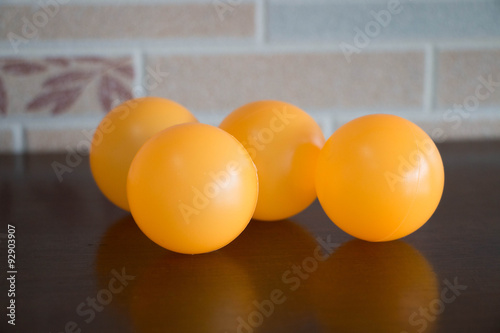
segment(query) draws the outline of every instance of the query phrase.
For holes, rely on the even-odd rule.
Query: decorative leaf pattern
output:
[[[114,63],[110,60],[109,59],[95,56],[82,56],[74,59],[77,62],[84,62],[96,64],[114,65]]]
[[[2,68],[5,73],[13,75],[27,75],[42,72],[46,70],[46,66],[35,62],[21,61],[15,62],[8,62],[4,64]]]
[[[71,106],[78,98],[82,91],[81,87],[76,87],[78,88],[73,88],[61,90],[51,91],[41,94],[37,96],[26,106],[29,111],[35,111],[41,109],[45,107],[52,106],[51,112],[54,114],[58,114],[62,112]]]
[[[26,105],[26,110],[30,112],[40,112],[48,109],[53,115],[68,112],[71,108],[84,93],[88,94],[94,92],[104,112],[108,112],[116,101],[122,101],[132,98],[130,83],[134,76],[134,71],[129,58],[121,58],[115,59],[93,56],[85,56],[83,57],[48,57],[41,60],[9,58],[0,58],[0,115],[7,115],[8,93],[2,75],[9,75],[19,77],[43,73],[49,70],[54,73],[41,82],[40,91]]]
[[[99,97],[101,104],[105,110],[110,110],[113,105],[113,97],[117,97],[121,101],[127,100],[132,98],[130,90],[125,87],[120,81],[113,77],[106,74],[101,77],[101,80],[99,86]]]
[[[42,83],[43,87],[55,87],[66,86],[73,83],[85,80],[87,80],[95,74],[83,71],[68,71],[58,75],[51,77],[47,79]]]
[[[49,57],[44,60],[49,64],[61,67],[66,67],[70,64],[70,60],[66,58]]]
[[[121,74],[126,78],[131,79],[134,77],[134,71],[132,65],[129,63],[125,63],[127,64],[121,64],[115,67],[113,67],[114,70]]]

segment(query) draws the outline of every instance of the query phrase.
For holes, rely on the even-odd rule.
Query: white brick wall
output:
[[[391,1],[310,1],[148,0],[58,1],[64,5],[40,8],[40,1],[3,1],[0,7],[0,134],[0,152],[57,151],[76,146],[81,139],[81,131],[95,126],[110,106],[130,96],[155,95],[173,99],[189,108],[201,121],[217,125],[227,113],[243,104],[257,99],[272,98],[294,103],[314,116],[328,136],[343,123],[360,115],[377,112],[397,114],[416,122],[437,140],[500,138],[500,130],[500,61],[500,6],[498,1],[401,1],[398,6]],[[494,82],[486,88],[484,81]],[[373,13],[379,13],[379,24]]]

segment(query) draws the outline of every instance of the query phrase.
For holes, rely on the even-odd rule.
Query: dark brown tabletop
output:
[[[53,171],[53,161],[66,164],[66,154],[48,155],[0,156],[0,241],[2,278],[0,287],[2,315],[0,331],[7,332],[271,332],[500,332],[500,142],[440,143],[446,177],[443,198],[434,215],[421,229],[401,240],[383,243],[370,243],[354,239],[337,228],[326,216],[317,202],[302,213],[286,221],[272,222],[251,221],[246,230],[232,243],[218,251],[201,255],[180,255],[160,248],[142,234],[129,214],[110,204],[98,190],[90,173],[87,159],[71,161],[71,172],[66,172],[60,182]],[[15,232],[15,267],[8,268],[9,224]],[[15,326],[8,324],[9,303],[15,299]]]

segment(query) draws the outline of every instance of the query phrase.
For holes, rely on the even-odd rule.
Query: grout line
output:
[[[423,111],[426,113],[432,113],[435,107],[436,74],[436,52],[435,48],[432,44],[428,44],[425,48],[425,59],[423,97]]]
[[[0,125],[1,129],[5,127],[9,128],[14,125],[31,128],[52,128],[56,129],[96,127],[105,115],[103,112],[98,114],[53,116],[42,116],[38,117],[18,115],[5,118]],[[327,115],[336,121],[333,122],[336,123],[342,118],[354,118],[369,114],[378,113],[389,113],[409,117],[413,119],[435,119],[439,116],[441,112],[448,110],[444,108],[436,108],[435,112],[431,113],[422,113],[421,108],[383,108],[351,109],[331,107],[333,108],[312,109],[308,108],[304,110],[313,117],[323,117]],[[195,109],[191,111],[195,113],[197,117],[209,120],[220,120],[233,110],[230,109],[217,111],[200,109]],[[477,119],[500,119],[500,112],[498,112],[498,108],[494,106],[481,108],[472,114],[470,118]]]
[[[219,126],[219,125],[222,121],[229,113],[220,114],[216,114],[205,112],[198,112],[194,111],[193,113],[198,120],[199,122],[212,125],[215,126]]]
[[[312,115],[319,124],[325,124],[321,127],[323,127],[323,134],[326,140],[333,134],[334,130],[332,122],[333,122],[332,118],[333,118],[330,112],[324,112],[320,114],[314,114]]]
[[[266,22],[267,16],[266,12],[267,8],[266,0],[256,0],[255,3],[255,40],[257,44],[265,44],[266,42],[267,26]]]
[[[133,63],[135,75],[134,77],[132,91],[133,97],[136,98],[146,96],[148,92],[146,90],[143,83],[144,82],[145,68],[145,53],[137,49],[133,54]]]
[[[332,112],[330,118],[331,118],[330,122],[331,126],[331,130],[332,134],[340,127],[339,123],[337,117],[338,119],[338,112],[336,111],[334,112]],[[326,139],[328,139],[327,137]]]
[[[338,119],[339,115],[339,111],[337,110],[336,109],[333,113],[332,111],[331,118],[332,134],[340,127],[340,123]],[[326,139],[328,139],[327,137]]]
[[[123,43],[118,42],[117,40],[114,46],[112,41],[95,41],[91,43],[70,42],[64,43],[59,41],[53,42],[55,41],[33,41],[16,51],[12,49],[8,41],[0,41],[0,56],[23,56],[27,57],[40,56],[52,56],[56,55],[63,56],[91,55],[114,56],[129,56],[137,48],[133,47],[123,47]]]
[[[18,116],[11,119],[7,119],[0,127],[11,129],[13,137],[12,153],[22,153],[28,150],[26,143],[26,131],[31,129],[48,130],[94,130],[102,118],[101,115],[86,116],[69,116],[57,118],[39,118]],[[326,139],[332,134],[343,124],[362,115],[374,113],[374,110],[322,109],[320,110],[311,110],[307,112],[321,125]],[[427,122],[436,123],[439,116],[439,112],[431,113],[423,113],[418,109],[403,109],[390,112],[417,123],[422,122]],[[215,114],[209,113],[205,110],[194,110],[193,114],[197,117],[200,122],[218,126],[220,122],[227,114],[227,112]],[[500,121],[500,115],[495,107],[491,107],[474,114],[467,122],[472,123],[479,121]],[[480,138],[481,134],[473,135],[464,133],[462,137],[475,137]]]
[[[49,116],[47,117],[18,116],[9,116],[6,120],[7,125],[18,125],[23,128],[64,129],[71,128],[95,127],[101,121],[104,114],[100,115],[95,115],[73,116],[69,115],[58,117]]]
[[[174,4],[209,4],[213,3],[213,0],[74,0],[68,1],[58,0],[61,5],[136,5],[140,4],[151,5]],[[356,3],[367,4],[386,4],[388,0],[306,0],[273,0],[274,3],[281,4],[295,5],[306,4],[313,4],[311,5],[323,4],[327,1],[334,4]],[[34,0],[3,0],[0,3],[0,7],[4,5],[33,5]],[[419,3],[453,3],[458,0],[420,0]],[[461,2],[471,2],[475,3],[480,2],[489,2],[492,0],[461,0]],[[252,0],[233,0],[229,2],[250,3]],[[39,5],[43,5],[48,3],[51,1],[38,1]],[[406,2],[412,0],[403,0],[400,2]]]
[[[273,2],[277,4],[297,5],[301,5],[308,4],[306,5],[331,4],[367,4],[374,4],[387,5],[388,0],[273,0]],[[456,3],[458,0],[421,0],[417,2],[420,3]],[[470,2],[474,3],[481,2],[489,2],[492,0],[459,0],[462,2]],[[413,0],[401,0],[402,5]]]
[[[414,109],[412,110],[392,110],[388,113],[397,115],[399,116],[415,122],[424,121],[431,122],[437,125],[441,120],[441,115],[447,110],[439,109],[432,113],[422,113],[421,110]],[[477,111],[464,121],[471,122],[485,120],[500,121],[500,114],[497,108],[491,107]],[[335,119],[337,128],[346,122],[361,116],[369,114],[378,113],[378,111],[344,110],[337,111]]]
[[[63,0],[56,0],[61,6],[82,5],[90,5],[95,6],[99,5],[106,6],[121,5],[119,6],[136,5],[158,5],[181,4],[212,4],[214,0]],[[24,6],[28,5],[33,6],[33,0],[2,0],[0,7],[4,5],[11,5]],[[44,5],[48,5],[52,1],[47,0],[45,1],[38,1],[38,8]],[[241,3],[247,3],[251,2],[251,0],[237,0]]]
[[[0,41],[0,56],[27,56],[32,57],[38,55],[45,56],[57,54],[64,56],[70,56],[82,54],[96,54],[113,56],[130,54],[135,50],[140,49],[148,53],[173,54],[206,54],[261,53],[292,52],[302,53],[313,52],[331,52],[342,53],[342,49],[338,45],[330,43],[274,43],[263,48],[261,44],[249,43],[249,40],[239,40],[235,43],[225,40],[220,40],[216,41],[210,40],[194,40],[181,42],[173,41],[146,40],[138,41],[129,40],[125,41],[109,40],[111,41],[82,41],[74,43],[65,44],[63,49],[59,43],[43,42],[32,43],[23,48],[17,53],[10,49],[10,44],[4,41]],[[371,47],[362,53],[369,53],[375,51],[404,51],[409,50],[422,49],[425,44],[409,44],[399,43],[396,45],[382,45],[378,47]],[[256,35],[253,40],[257,40]]]
[[[252,40],[245,38],[185,39],[171,39],[115,40],[45,41],[33,41],[16,52],[12,50],[8,41],[0,41],[0,56],[19,56],[31,57],[39,55],[44,56],[52,55],[71,56],[83,54],[95,54],[113,56],[131,55],[139,49],[146,53],[167,54],[231,54],[256,53],[266,54],[290,52],[299,53],[321,52],[342,53],[342,49],[337,44],[326,41],[310,42],[274,42],[270,44],[266,43],[266,31],[265,22],[258,25],[257,20],[265,21],[265,4],[264,0],[256,0],[262,3],[261,15],[256,15],[256,32],[253,37],[254,43],[248,43]],[[467,40],[447,43],[432,41],[433,47],[445,50],[500,50],[500,38],[475,41]],[[382,52],[402,52],[426,49],[431,41],[413,41],[411,42],[384,42],[372,44],[369,49],[363,50],[363,54]]]
[[[12,137],[12,144],[9,150],[4,151],[1,153],[10,152],[15,154],[19,154],[23,152],[25,147],[24,132],[22,124],[18,122],[14,121],[10,119],[6,119],[4,122],[0,123],[0,129],[3,130],[9,131]]]
[[[25,141],[26,143],[23,127],[19,124],[12,124],[11,126],[13,138],[13,153],[17,154],[21,153],[25,150],[26,146]]]
[[[325,141],[326,140],[333,134],[335,130],[334,123],[334,118],[332,114],[328,113],[325,115],[327,116],[327,120],[326,133],[324,133],[325,137]]]

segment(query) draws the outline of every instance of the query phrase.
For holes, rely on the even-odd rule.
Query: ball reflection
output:
[[[330,329],[341,332],[415,332],[418,327],[410,317],[422,307],[428,307],[431,301],[438,297],[438,286],[435,274],[427,260],[416,250],[408,244],[402,241],[397,241],[382,243],[371,243],[356,239],[348,242],[339,247],[325,263],[319,267],[318,272],[314,277],[316,292],[323,295],[318,304],[319,313],[324,324]],[[425,332],[432,332],[432,322],[428,322]]]

